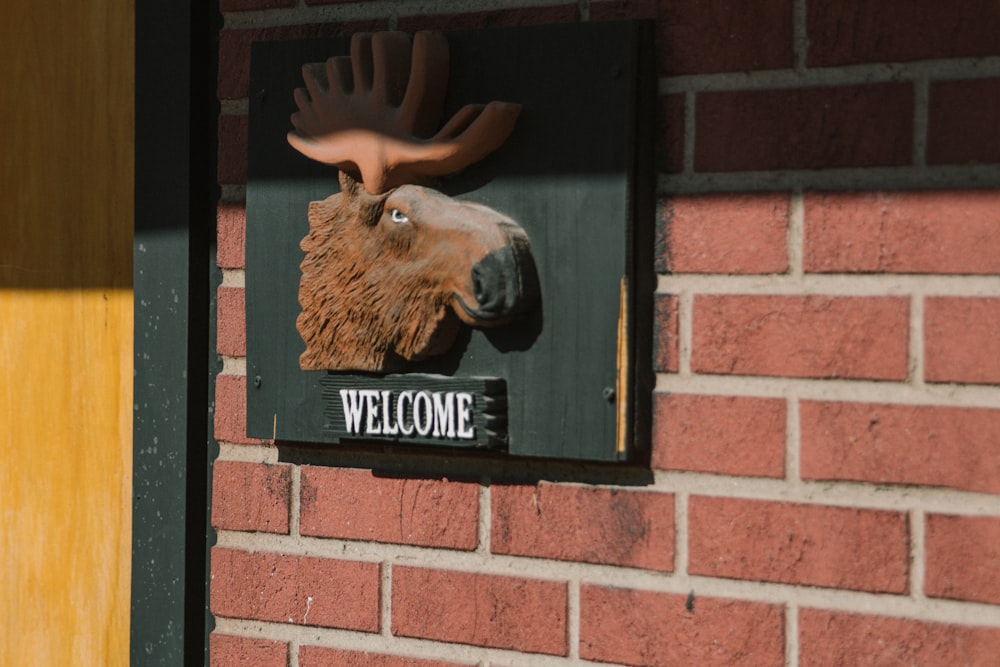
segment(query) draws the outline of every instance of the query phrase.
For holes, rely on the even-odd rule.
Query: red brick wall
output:
[[[1000,146],[1000,5],[995,0],[843,2],[820,0],[620,0],[376,3],[329,0],[222,0],[219,245],[219,352],[225,364],[216,389],[216,433],[222,451],[214,471],[211,607],[217,621],[211,644],[211,665],[385,666],[618,664],[623,665],[994,665],[1000,648],[1000,189]],[[244,223],[248,46],[253,40],[331,35],[371,29],[471,28],[625,18],[655,18],[659,80],[658,195],[657,272],[652,472],[544,464],[484,466],[460,457],[364,450],[314,452],[245,438]]]

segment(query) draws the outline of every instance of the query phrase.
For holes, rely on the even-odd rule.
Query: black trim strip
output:
[[[134,368],[132,588],[130,661],[132,665],[204,665],[208,630],[206,541],[208,496],[210,376],[206,350],[210,350],[209,275],[217,193],[215,182],[215,71],[218,12],[216,2],[154,0],[135,3],[135,109]]]

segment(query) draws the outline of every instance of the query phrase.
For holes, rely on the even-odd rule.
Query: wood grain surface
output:
[[[131,475],[132,331],[133,8],[131,0],[90,0],[80,3],[40,3],[29,0],[6,0],[0,7],[0,125],[2,129],[0,217],[0,558],[0,665],[125,665],[128,659]]]

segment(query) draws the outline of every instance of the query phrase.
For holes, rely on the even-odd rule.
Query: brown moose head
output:
[[[387,371],[449,350],[462,324],[484,328],[504,324],[533,310],[539,298],[538,278],[525,231],[510,218],[483,205],[453,199],[418,183],[457,172],[489,155],[508,139],[521,106],[502,102],[463,107],[435,134],[443,110],[449,67],[447,39],[439,33],[418,32],[412,40],[403,32],[354,35],[349,56],[303,66],[306,88],[294,91],[298,112],[293,115],[289,143],[309,158],[339,168],[341,192],[309,206],[310,233],[300,243],[305,256],[301,266],[297,328],[307,347],[299,360],[302,370]]]

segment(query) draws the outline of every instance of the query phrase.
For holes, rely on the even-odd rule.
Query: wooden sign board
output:
[[[528,234],[540,282],[541,304],[527,317],[493,329],[463,328],[450,351],[390,375],[301,371],[298,357],[306,348],[296,329],[302,238],[308,233],[307,207],[337,191],[337,170],[302,157],[285,141],[295,107],[293,89],[302,87],[302,65],[349,53],[349,39],[258,43],[252,48],[247,205],[248,436],[328,444],[357,440],[453,447],[479,447],[512,455],[607,461],[626,461],[648,447],[652,379],[653,206],[652,119],[655,96],[650,25],[631,21],[446,33],[451,54],[445,118],[466,104],[502,100],[524,106],[509,140],[492,155],[438,185],[446,195],[483,204],[514,218]]]
[[[399,375],[376,378],[339,373],[330,373],[320,379],[324,392],[324,435],[338,439],[363,439],[390,440],[405,444],[427,444],[441,446],[507,448],[507,403],[506,384],[502,379],[458,378],[416,374]]]

